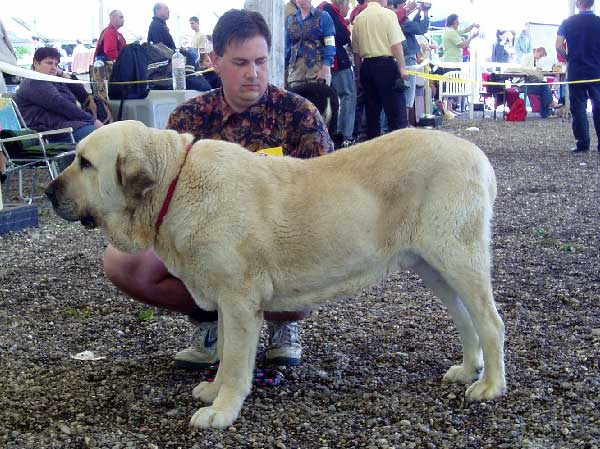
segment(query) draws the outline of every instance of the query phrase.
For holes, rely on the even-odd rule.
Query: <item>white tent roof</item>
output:
[[[2,7],[2,20],[6,28],[21,39],[29,38],[34,34],[41,34],[53,41],[72,42],[77,39],[88,41],[99,36],[100,24],[108,23],[108,13],[114,9],[120,9],[125,15],[125,25],[122,31],[128,41],[138,37],[145,38],[151,18],[154,1],[148,0],[55,0],[51,2],[41,2],[37,0],[4,0]],[[558,23],[569,15],[569,0],[558,0],[551,2],[544,0],[504,0],[500,2],[493,2],[489,0],[429,0],[433,5],[430,11],[431,20],[442,20],[452,13],[457,13],[464,22],[479,22],[482,26],[482,32],[488,35],[495,34],[495,29],[519,29],[525,21],[548,23]],[[193,15],[200,17],[201,28],[210,34],[219,15],[231,8],[242,8],[244,0],[201,0],[194,2],[187,0],[167,0],[171,13],[168,24],[175,39],[179,37],[192,34],[187,20]],[[32,31],[29,31],[12,19],[14,17],[27,23]],[[317,5],[322,0],[313,0],[313,4]],[[99,18],[101,9],[103,18]]]

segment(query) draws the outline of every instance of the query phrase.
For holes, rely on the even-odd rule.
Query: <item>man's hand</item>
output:
[[[103,124],[100,120],[96,119],[94,124],[96,128],[99,128],[103,126]]]
[[[417,3],[415,0],[411,0],[405,4],[404,8],[407,14],[408,14],[417,8]]]
[[[405,66],[401,66],[403,67],[399,67],[400,74],[402,78],[402,79],[407,80],[409,79],[409,75],[407,70]]]
[[[331,71],[330,66],[323,64],[325,65],[322,65],[317,74],[316,77],[317,80],[324,80],[327,85],[330,85],[331,81]]]

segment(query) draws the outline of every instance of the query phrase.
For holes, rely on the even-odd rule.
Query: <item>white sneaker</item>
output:
[[[266,353],[266,359],[270,364],[278,366],[294,366],[299,365],[301,361],[302,349],[300,334],[301,329],[297,322],[291,322],[277,321],[275,322],[268,322],[268,326],[270,341],[270,346]]]
[[[217,345],[218,328],[216,320],[213,322],[202,322],[197,324],[197,327],[192,336],[191,342],[191,346],[179,352],[175,355],[175,366],[179,368],[190,369],[196,369],[196,370],[208,368],[218,362]]]

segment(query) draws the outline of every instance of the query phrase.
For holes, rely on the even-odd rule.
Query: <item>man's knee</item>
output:
[[[123,253],[117,250],[113,247],[109,245],[106,250],[103,257],[103,263],[104,271],[108,279],[114,284],[119,285],[121,280],[125,273],[124,266],[123,268],[124,262]]]

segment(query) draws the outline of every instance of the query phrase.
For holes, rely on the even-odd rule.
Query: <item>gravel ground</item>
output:
[[[0,448],[9,448],[442,448],[600,448],[600,288],[598,235],[600,182],[598,152],[573,157],[567,150],[573,143],[569,123],[558,119],[540,120],[532,116],[526,123],[456,120],[442,127],[477,143],[489,157],[496,171],[499,188],[494,225],[494,290],[498,308],[506,324],[506,358],[508,395],[492,402],[466,403],[463,386],[440,383],[447,368],[462,357],[456,331],[442,306],[411,273],[400,273],[359,295],[352,303],[326,305],[304,323],[304,364],[285,372],[286,380],[280,387],[254,389],[234,426],[224,431],[198,431],[188,428],[189,418],[201,404],[191,398],[191,390],[208,373],[174,370],[173,353],[187,345],[192,328],[183,317],[143,307],[119,293],[103,276],[100,257],[107,241],[100,233],[61,220],[41,201],[40,227],[0,237]],[[97,361],[78,361],[69,356],[87,350],[105,358]],[[466,131],[469,126],[479,127],[479,131]]]

